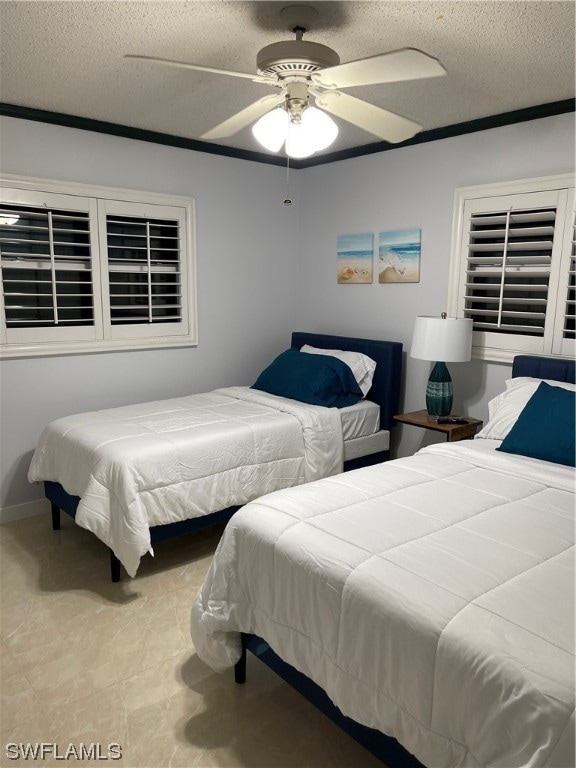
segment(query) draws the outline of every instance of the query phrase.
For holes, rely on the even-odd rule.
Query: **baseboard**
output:
[[[42,514],[50,513],[50,504],[46,498],[33,501],[0,509],[0,524],[11,522],[24,519]]]

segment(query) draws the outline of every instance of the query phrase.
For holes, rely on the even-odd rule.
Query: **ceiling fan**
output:
[[[443,76],[447,72],[438,60],[414,48],[406,48],[341,64],[338,54],[328,46],[303,40],[303,36],[317,16],[317,10],[310,6],[294,5],[282,9],[281,17],[296,36],[295,40],[283,41],[267,45],[258,52],[256,75],[156,57],[128,54],[124,57],[245,79],[276,88],[281,92],[262,97],[202,135],[200,139],[217,140],[231,136],[258,120],[253,129],[254,136],[269,150],[278,151],[286,140],[286,153],[293,157],[304,157],[329,145],[336,138],[337,126],[325,113],[333,115],[361,128],[382,140],[397,144],[410,138],[423,129],[420,124],[343,92],[346,88]],[[315,108],[310,102],[310,96],[314,98]],[[315,139],[308,142],[314,133]]]

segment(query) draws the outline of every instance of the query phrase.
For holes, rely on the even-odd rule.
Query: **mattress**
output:
[[[574,766],[574,472],[570,468],[495,451],[498,441],[478,440],[433,445],[410,457],[351,472],[267,496],[245,506],[228,525],[192,610],[192,636],[198,656],[218,672],[232,666],[240,656],[240,631],[263,636],[280,657],[320,685],[345,715],[396,738],[425,765],[447,768]]]
[[[380,424],[380,406],[369,400],[363,399],[353,405],[339,409],[342,425],[342,435],[345,442],[374,434],[379,430]]]

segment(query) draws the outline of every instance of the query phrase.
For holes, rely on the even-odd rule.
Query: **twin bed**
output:
[[[119,581],[121,563],[130,576],[135,576],[142,555],[153,552],[153,542],[196,531],[203,527],[228,520],[239,507],[263,494],[388,459],[391,431],[398,408],[402,367],[401,343],[298,332],[292,334],[291,347],[268,366],[253,387],[232,387],[175,399],[74,415],[50,423],[41,436],[30,466],[29,480],[44,482],[45,494],[51,503],[53,528],[60,527],[60,509],[72,516],[79,525],[91,531],[110,548],[112,580]],[[355,373],[338,358],[331,356],[342,351]]]
[[[389,765],[453,768],[543,766],[567,768],[576,764],[574,746],[574,423],[575,361],[518,357],[505,391],[490,403],[489,421],[474,440],[430,446],[414,455],[272,493],[245,506],[230,520],[192,610],[191,631],[197,655],[218,672],[235,666],[237,682],[244,682],[247,648],[334,715]]]

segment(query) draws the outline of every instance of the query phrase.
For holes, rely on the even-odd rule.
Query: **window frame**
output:
[[[458,188],[455,192],[454,203],[448,293],[448,313],[453,316],[463,316],[465,287],[468,256],[470,218],[467,214],[467,209],[474,200],[483,201],[493,199],[495,209],[499,209],[499,199],[514,195],[520,197],[542,192],[558,192],[554,242],[546,310],[545,335],[532,337],[507,333],[473,332],[472,358],[497,362],[511,362],[516,354],[531,354],[574,358],[576,348],[573,342],[562,339],[566,302],[567,275],[570,263],[572,235],[574,223],[574,174],[567,173],[543,177]]]
[[[89,211],[90,230],[95,234],[91,241],[95,323],[76,335],[90,338],[71,338],[57,339],[53,337],[66,336],[66,332],[54,333],[55,327],[24,329],[27,333],[15,333],[16,329],[7,330],[4,303],[4,289],[0,284],[0,358],[61,355],[193,346],[197,345],[197,305],[195,227],[195,200],[191,197],[165,194],[6,174],[0,174],[0,191],[3,201],[30,205],[53,196],[68,196],[68,202]],[[180,225],[179,259],[182,321],[174,323],[133,324],[132,330],[128,324],[112,324],[108,311],[110,303],[106,230],[106,217],[107,204],[114,209],[131,209],[154,213],[177,214]],[[35,331],[46,331],[38,334],[38,338],[34,339]],[[4,193],[10,191],[9,197]]]

